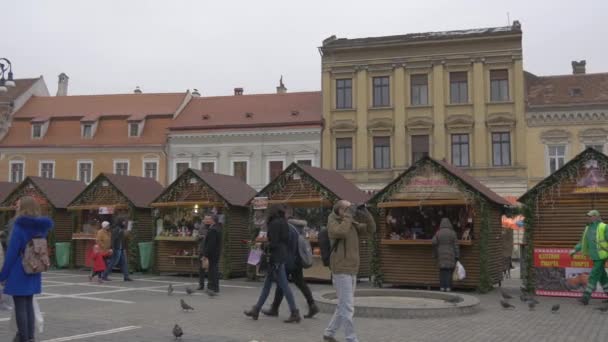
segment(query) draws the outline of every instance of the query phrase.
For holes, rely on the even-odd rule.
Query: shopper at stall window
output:
[[[127,221],[125,218],[118,218],[117,220],[111,236],[111,246],[113,253],[107,268],[102,276],[102,280],[109,281],[108,275],[112,272],[113,267],[119,264],[122,272],[124,281],[133,281],[129,276],[128,264],[126,250],[128,248],[127,237],[129,235]]]
[[[221,253],[222,236],[221,225],[219,224],[217,215],[213,215],[209,217],[209,228],[204,241],[204,258],[206,258],[209,266],[208,273],[208,283],[207,294],[210,296],[216,296],[219,292],[219,264]]]
[[[357,207],[344,199],[336,203],[328,219],[328,234],[331,241],[333,251],[330,258],[330,267],[332,274],[332,281],[337,293],[338,303],[333,316],[323,335],[323,341],[336,341],[335,336],[339,329],[344,326],[346,342],[358,342],[355,331],[353,318],[354,314],[354,295],[360,263],[359,237],[374,233],[376,229],[376,225],[372,216],[364,206]]]
[[[12,295],[15,309],[15,315],[18,331],[16,341],[35,341],[35,317],[33,299],[33,295],[41,293],[41,273],[29,274],[25,273],[21,255],[30,241],[36,237],[46,238],[54,223],[47,217],[41,217],[40,205],[30,196],[21,197],[17,210],[17,214],[8,247],[4,264],[0,273],[0,281],[4,286],[4,294]]]
[[[608,233],[607,224],[602,222],[599,210],[592,210],[587,213],[589,223],[584,230],[581,240],[570,253],[571,256],[579,252],[593,260],[593,267],[585,290],[582,297],[579,301],[584,305],[588,305],[592,293],[595,289],[598,282],[600,283],[605,293],[608,293],[608,278],[604,266],[608,258]]]
[[[194,226],[198,231],[198,237],[197,235],[198,242],[198,249],[200,262],[199,271],[199,286],[198,290],[204,290],[205,279],[207,276],[207,270],[203,266],[203,262],[205,246],[205,239],[207,235],[209,228],[209,221],[211,220],[209,216],[205,216],[202,222],[198,219]]]
[[[298,241],[299,235],[302,235],[308,221],[296,219],[291,216],[288,220],[289,229],[288,252],[286,266],[286,271],[288,278],[290,278],[296,286],[301,291],[307,302],[309,309],[308,313],[303,317],[308,318],[312,318],[320,311],[316,304],[311,291],[307,283],[304,278],[302,263],[299,256],[298,247]],[[278,316],[278,311],[284,296],[281,288],[277,287],[275,290],[275,297],[270,309],[262,310],[263,313],[268,316]]]
[[[436,258],[439,269],[440,287],[440,291],[445,292],[450,292],[452,288],[452,275],[457,262],[460,256],[459,253],[459,247],[456,234],[450,221],[448,218],[443,218],[440,223],[440,228],[439,230],[432,240],[434,258]]]
[[[283,206],[275,204],[268,209],[267,216],[267,237],[268,243],[267,248],[270,258],[267,274],[262,291],[257,302],[251,309],[244,312],[245,315],[257,320],[261,309],[265,302],[270,292],[273,282],[276,282],[281,289],[287,300],[291,313],[290,317],[283,322],[288,323],[299,323],[301,320],[300,314],[295,302],[293,294],[288,284],[287,276],[285,268],[285,264],[287,260],[289,233],[289,228]]]
[[[512,229],[508,228],[503,228],[502,236],[503,248],[503,277],[510,278],[510,271],[513,267],[512,266],[513,242],[513,236],[514,234]]]

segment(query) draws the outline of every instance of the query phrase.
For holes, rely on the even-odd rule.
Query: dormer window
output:
[[[38,139],[42,138],[42,124],[40,123],[36,123],[32,124],[32,138],[34,139]]]
[[[82,127],[82,137],[85,138],[92,138],[92,134],[93,126],[92,124],[83,124]]]
[[[139,123],[135,122],[131,122],[133,123],[129,123],[129,137],[139,137],[140,135],[140,127]]]

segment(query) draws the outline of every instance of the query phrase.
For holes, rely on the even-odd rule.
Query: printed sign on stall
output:
[[[263,210],[268,208],[268,197],[255,197],[252,201],[252,205],[254,210]]]
[[[608,182],[607,175],[603,174],[600,168],[599,169],[598,161],[593,159],[587,161],[584,165],[583,169],[581,172],[582,176],[578,179],[574,193],[578,194],[599,193],[608,193]]]
[[[593,265],[593,261],[579,253],[571,257],[569,254],[571,250],[563,248],[536,248],[534,251],[534,270],[536,277],[536,295],[571,297],[579,297],[587,286],[591,269]],[[599,285],[591,296],[594,298],[608,298]]]

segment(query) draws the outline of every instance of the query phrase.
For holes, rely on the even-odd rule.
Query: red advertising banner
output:
[[[579,253],[571,257],[569,254],[572,249],[556,248],[536,248],[534,251],[534,269],[537,284],[536,291],[536,295],[552,296],[575,297],[579,297],[587,286],[589,276],[593,263],[591,260]],[[608,298],[608,296],[598,287],[592,295],[593,298]]]

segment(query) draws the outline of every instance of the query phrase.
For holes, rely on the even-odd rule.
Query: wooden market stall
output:
[[[3,203],[6,198],[20,183],[6,182],[0,182],[0,203]],[[0,232],[4,231],[7,227],[8,222],[9,222],[13,215],[13,210],[0,210]],[[5,241],[8,237],[6,235],[2,235],[0,239],[3,243],[3,247],[7,247]]]
[[[447,217],[452,223],[459,239],[461,257],[460,260],[468,274],[464,281],[454,282],[456,287],[476,288],[485,292],[501,281],[502,264],[501,215],[508,202],[465,172],[445,162],[424,157],[380,191],[370,200],[370,204],[378,209],[378,228],[373,265],[376,281],[396,285],[438,287],[439,281],[437,264],[432,255],[432,239],[442,218]]]
[[[329,280],[331,276],[329,268],[324,266],[321,259],[317,236],[320,229],[326,226],[328,217],[335,202],[339,200],[347,200],[355,204],[363,204],[369,199],[369,195],[358,188],[346,179],[338,172],[310,166],[293,163],[280,174],[255,196],[262,199],[269,204],[280,203],[291,209],[291,215],[296,219],[306,221],[307,225],[303,229],[312,246],[315,257],[313,267],[304,270],[305,277],[314,279]],[[368,277],[372,274],[370,268],[371,250],[368,241],[368,237],[360,237],[360,262],[359,277]],[[263,210],[254,210],[254,222],[260,226],[264,226]]]
[[[580,296],[586,285],[592,262],[579,254],[571,258],[568,253],[580,240],[588,221],[587,213],[594,209],[598,210],[604,218],[608,217],[608,157],[592,148],[588,148],[524,194],[518,201],[524,204],[525,232],[524,242],[525,246],[524,258],[526,267],[522,271],[525,285],[540,295],[566,296],[571,297]],[[594,292],[593,298],[606,298],[606,294]]]
[[[139,263],[137,243],[153,241],[154,232],[150,204],[162,191],[163,187],[155,179],[149,178],[101,173],[69,204],[68,210],[72,211],[73,225],[72,235],[74,260],[75,266],[82,267],[87,265],[86,258],[95,242],[96,231],[101,228],[101,222],[106,221],[113,223],[117,217],[123,217],[127,219],[131,228],[129,242],[127,251],[130,270],[136,270]]]
[[[48,240],[52,247],[55,242],[67,242],[71,241],[72,227],[72,221],[66,206],[87,186],[83,182],[71,180],[55,179],[28,176],[10,192],[2,202],[0,210],[8,212],[13,216],[16,203],[22,196],[32,196],[41,206],[42,214],[51,218],[54,222],[54,227]]]
[[[217,214],[222,225],[222,244],[220,264],[220,271],[224,278],[238,277],[245,275],[248,250],[246,242],[249,236],[249,210],[248,203],[255,194],[255,190],[237,177],[201,171],[193,169],[189,169],[183,173],[152,202],[151,206],[155,208],[156,236],[156,270],[160,272],[183,273],[198,273],[199,266],[197,230],[195,228],[205,214]]]

